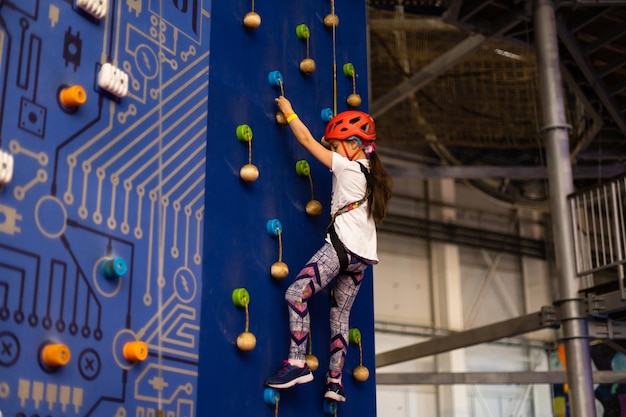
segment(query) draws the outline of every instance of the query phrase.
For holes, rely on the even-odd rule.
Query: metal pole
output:
[[[559,293],[555,302],[559,308],[565,346],[571,417],[596,417],[591,364],[588,342],[587,323],[585,318],[581,313],[581,300],[578,296],[577,291],[573,242],[573,234],[567,202],[567,197],[573,190],[572,171],[569,152],[569,127],[566,123],[559,60],[554,1],[549,0],[536,0],[534,13],[535,41],[541,87],[541,96],[544,125],[542,129],[545,138],[552,219],[554,233],[556,261],[559,283]]]

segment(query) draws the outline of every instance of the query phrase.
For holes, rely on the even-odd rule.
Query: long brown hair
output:
[[[371,191],[368,200],[369,215],[372,216],[376,223],[382,222],[386,215],[387,211],[388,202],[392,194],[392,178],[387,172],[375,151],[369,155],[369,167],[371,183],[370,182]]]

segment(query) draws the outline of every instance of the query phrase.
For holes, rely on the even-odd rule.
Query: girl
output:
[[[391,179],[374,151],[376,135],[374,121],[368,114],[353,110],[338,114],[327,125],[323,139],[328,143],[329,149],[314,139],[310,131],[294,112],[290,102],[282,96],[275,99],[299,143],[332,172],[331,220],[327,230],[326,242],[307,263],[287,290],[285,296],[289,309],[289,319],[291,338],[289,356],[277,373],[266,380],[267,386],[280,389],[312,381],[313,376],[305,361],[310,320],[307,305],[309,298],[335,280],[330,310],[331,352],[329,368],[326,377],[326,391],[323,397],[342,402],[346,400],[341,380],[341,376],[348,345],[349,317],[351,308],[359,290],[364,271],[369,265],[378,263],[377,253],[376,224],[384,219],[391,192]]]

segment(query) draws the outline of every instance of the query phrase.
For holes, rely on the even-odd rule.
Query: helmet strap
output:
[[[358,142],[359,146],[353,154],[350,154],[347,147],[345,143],[347,141],[342,141],[340,142],[343,148],[345,154],[347,158],[348,158],[351,162],[355,156],[359,153],[364,146],[364,145],[360,139],[356,139]]]

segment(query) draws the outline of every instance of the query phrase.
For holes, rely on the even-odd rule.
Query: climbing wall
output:
[[[209,93],[207,189],[203,303],[201,341],[213,352],[201,356],[199,391],[214,393],[214,400],[199,404],[200,415],[223,416],[233,412],[243,415],[283,415],[314,416],[323,415],[324,378],[329,358],[329,291],[316,294],[310,301],[312,352],[320,363],[313,382],[280,392],[278,407],[264,402],[264,380],[276,371],[288,354],[289,338],[284,291],[313,253],[322,245],[328,219],[330,173],[299,145],[287,126],[277,122],[275,98],[283,92],[291,101],[294,109],[318,139],[323,135],[325,110],[335,110],[333,63],[336,63],[336,111],[348,110],[347,99],[355,91],[364,99],[360,109],[366,109],[367,83],[365,4],[358,0],[342,0],[335,3],[335,14],[340,20],[334,31],[323,23],[333,6],[330,1],[257,1],[253,9],[261,18],[261,25],[252,30],[242,25],[243,18],[252,10],[249,1],[214,2],[212,12],[212,38]],[[374,377],[372,281],[370,276],[365,282],[353,309],[351,326],[361,331],[364,364],[372,373],[366,382],[356,382],[351,373],[359,364],[359,346],[350,345],[344,378],[347,402],[338,406],[337,414],[343,416],[370,416],[375,414],[375,386]],[[231,292],[244,287],[249,295],[249,331],[256,336],[256,348],[243,352],[236,344],[237,336],[245,330],[246,310],[232,303]],[[252,130],[251,161],[259,170],[258,178],[252,182],[241,181],[240,169],[249,162],[249,144],[236,138],[237,127],[244,124]],[[306,205],[312,198],[309,180],[297,173],[296,165],[299,160],[308,160],[315,198],[324,206],[319,216],[307,215]],[[300,70],[300,63],[307,58],[307,40],[297,28],[303,23],[308,27],[309,58],[315,60],[316,70],[308,74]],[[271,274],[271,266],[279,260],[282,240],[282,260],[289,268],[288,278],[276,279]],[[266,228],[271,220],[279,220],[282,230],[278,237]],[[356,78],[343,71],[345,64],[352,64]],[[275,82],[276,72],[280,73],[280,82]]]
[[[321,363],[312,383],[279,393],[279,401],[268,402],[263,380],[279,366],[288,349],[287,313],[283,298],[285,288],[313,252],[321,245],[328,216],[330,174],[301,150],[286,127],[277,120],[274,99],[282,90],[318,138],[330,113],[347,109],[346,98],[357,92],[364,99],[358,108],[367,109],[367,74],[364,1],[343,0],[334,5],[339,26],[324,26],[324,18],[331,13],[331,2],[168,0],[0,0],[0,333],[0,415],[4,417],[108,416],[173,417],[244,415],[323,415],[323,376],[328,358],[328,291],[312,300],[312,351]],[[362,362],[372,373],[364,383],[354,380],[349,373],[360,364],[359,346],[351,345],[344,379],[348,402],[333,409],[336,415],[371,415],[375,412],[371,275],[355,304],[351,325],[361,333]],[[248,352],[237,346],[237,338],[246,328],[257,340]],[[253,9],[262,20],[256,29],[243,26],[244,16]],[[305,75],[298,66],[308,56],[316,62],[315,71]],[[323,208],[317,217],[306,212],[307,202],[316,199]],[[270,272],[275,262],[288,276],[276,279]]]

